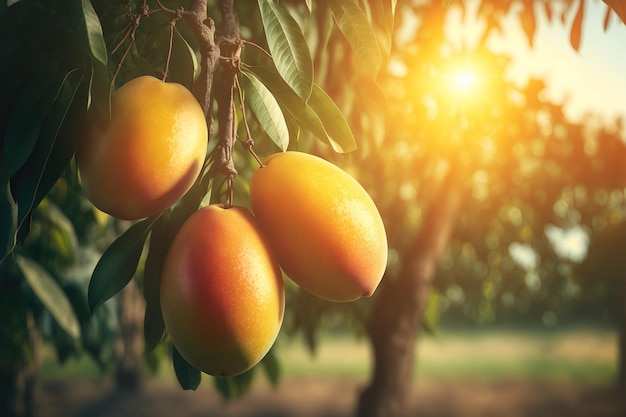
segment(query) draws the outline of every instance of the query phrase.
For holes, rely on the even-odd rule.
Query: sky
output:
[[[577,52],[571,47],[569,31],[577,9],[577,3],[567,15],[565,26],[556,18],[550,23],[541,7],[536,8],[537,25],[533,49],[529,44],[521,29],[519,21],[515,16],[509,16],[504,25],[503,36],[494,36],[490,39],[491,45],[495,50],[505,52],[512,56],[513,62],[508,75],[516,82],[523,84],[531,76],[542,78],[547,82],[548,88],[546,98],[557,103],[565,103],[565,112],[571,119],[576,119],[588,113],[598,115],[609,122],[620,116],[626,117],[626,27],[613,12],[607,32],[603,28],[604,17],[607,6],[600,0],[585,0],[585,14],[581,46]],[[449,26],[465,42],[471,42],[475,37],[477,24],[467,17],[463,25],[459,13],[451,13]],[[468,0],[468,16],[478,2],[474,0]],[[551,3],[558,4],[558,0]]]

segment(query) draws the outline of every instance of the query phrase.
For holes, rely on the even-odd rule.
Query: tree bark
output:
[[[144,299],[142,294],[134,280],[132,280],[119,294],[119,305],[118,309],[119,315],[120,332],[117,347],[118,358],[119,358],[115,376],[116,380],[117,388],[132,391],[138,391],[142,388],[144,379],[143,353],[144,349],[143,337],[143,324],[145,305]]]
[[[36,411],[35,407],[39,382],[37,371],[40,359],[41,337],[34,318],[29,311],[26,318],[27,329],[26,330],[26,342],[28,346],[23,348],[21,357],[10,366],[4,366],[0,367],[0,416],[7,417],[36,417]]]
[[[625,270],[621,269],[612,279],[614,283],[612,287],[614,292],[613,297],[613,312],[618,329],[618,359],[617,382],[618,388],[626,391],[626,279],[623,274]],[[615,262],[618,263],[617,259]]]
[[[201,69],[200,74],[194,85],[193,92],[203,109],[207,123],[209,134],[211,134],[213,127],[211,112],[211,94],[213,86],[213,78],[220,61],[220,52],[219,47],[215,42],[215,24],[213,20],[207,16],[207,0],[192,0],[189,5],[189,12],[184,15],[186,22],[196,38],[198,42],[201,55]]]
[[[619,323],[618,356],[619,363],[618,364],[618,387],[621,389],[626,390],[626,305],[622,304],[622,313],[621,319]]]
[[[458,170],[454,168],[447,176],[424,216],[422,228],[404,257],[404,262],[397,278],[385,277],[378,296],[371,312],[367,330],[373,352],[374,367],[370,383],[361,393],[357,410],[357,417],[396,417],[406,414],[410,396],[412,375],[415,358],[415,343],[421,323],[421,318],[427,299],[430,286],[436,271],[438,261],[446,247],[457,221],[465,193],[465,183]]]

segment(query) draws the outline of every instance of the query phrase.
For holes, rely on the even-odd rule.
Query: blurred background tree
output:
[[[535,79],[522,88],[505,81],[509,57],[489,51],[487,45],[491,32],[501,30],[505,15],[519,19],[530,44],[542,42],[534,37],[536,13],[547,13],[552,21],[565,22],[565,14],[574,12],[569,42],[564,38],[563,47],[579,48],[585,2],[531,2],[516,3],[480,1],[474,18],[484,22],[476,46],[456,48],[446,34],[446,15],[455,6],[467,13],[463,2],[452,2],[447,10],[436,3],[398,4],[396,11],[396,33],[388,56],[393,65],[377,79],[378,87],[368,79],[362,62],[351,55],[344,39],[338,34],[317,51],[320,56],[345,56],[342,69],[351,76],[347,79],[334,72],[324,83],[347,114],[361,148],[348,161],[323,153],[352,172],[364,183],[382,211],[389,232],[391,254],[387,273],[375,297],[344,307],[361,320],[373,350],[373,374],[367,387],[361,394],[357,416],[403,415],[410,395],[416,338],[422,325],[435,326],[430,318],[455,311],[482,322],[493,322],[499,314],[514,312],[537,316],[545,323],[552,323],[562,313],[582,318],[601,312],[609,294],[615,295],[614,307],[624,306],[624,291],[606,291],[574,271],[598,233],[622,220],[626,149],[620,119],[613,126],[602,126],[594,117],[574,122],[565,116],[562,105],[543,101],[545,84]],[[612,307],[614,322],[623,324],[623,311]],[[373,25],[383,32],[382,22],[372,17]],[[320,319],[304,322],[315,328]],[[620,357],[626,356],[621,342]],[[315,331],[303,326],[307,335]],[[326,305],[332,313],[338,307]],[[428,304],[428,317],[422,315]],[[585,311],[572,311],[584,305]],[[613,274],[613,282],[622,281]]]
[[[299,114],[266,55],[251,44],[242,51],[243,71],[256,75],[277,99],[289,130],[290,148],[321,154],[354,174],[373,196],[384,218],[389,235],[390,257],[384,280],[373,298],[343,305],[323,302],[289,285],[284,333],[304,336],[313,351],[327,317],[340,315],[356,335],[366,335],[373,350],[373,372],[355,413],[360,416],[396,416],[405,412],[410,391],[416,341],[422,328],[435,328],[438,316],[459,317],[490,323],[502,316],[521,314],[549,325],[562,317],[586,317],[608,311],[620,328],[620,382],[624,384],[626,348],[623,277],[618,260],[624,210],[624,146],[622,124],[607,125],[593,118],[573,122],[564,115],[563,106],[543,100],[545,84],[536,79],[521,87],[505,80],[510,57],[489,50],[488,39],[511,16],[519,21],[531,46],[543,41],[534,37],[539,12],[557,24],[568,24],[570,37],[563,40],[563,48],[579,48],[586,2],[530,0],[514,2],[483,1],[472,2],[316,1],[281,1],[279,7],[295,18],[311,52],[316,82],[331,97],[346,118],[350,129],[318,108],[315,121],[307,107]],[[0,6],[4,42],[0,48],[2,82],[0,131],[4,132],[0,229],[5,237],[17,217],[17,246],[8,245],[17,262],[0,263],[2,294],[2,369],[3,405],[8,413],[31,415],[34,366],[41,337],[51,340],[61,361],[73,354],[90,353],[104,369],[117,369],[118,380],[137,387],[143,371],[137,347],[143,316],[126,313],[136,308],[136,297],[118,296],[90,314],[86,291],[91,271],[103,251],[132,225],[107,219],[88,205],[79,186],[72,154],[88,101],[108,94],[107,83],[126,50],[113,48],[125,37],[129,14],[140,2],[94,1],[72,3],[79,14],[65,6],[25,0],[29,7]],[[143,20],[117,78],[118,85],[138,75],[162,71],[168,49],[167,16],[156,14]],[[148,300],[145,335],[149,352],[162,337],[149,292],[151,271],[172,230],[153,228],[145,268],[137,255],[135,279]],[[170,79],[191,87],[199,72],[199,45],[189,27],[179,23],[174,37]],[[257,3],[235,2],[242,38],[270,50]],[[476,44],[455,48],[446,31],[446,17],[458,10],[483,24]],[[241,146],[236,148],[235,162],[240,175],[235,184],[235,201],[244,201],[254,162]],[[10,162],[17,133],[39,138],[31,156],[20,167]],[[108,51],[96,55],[80,19],[86,16],[99,20]],[[249,387],[254,371],[232,380],[216,380],[216,386],[226,397],[242,393]],[[250,111],[251,127],[260,156],[279,150]],[[261,366],[274,383],[279,378],[279,354],[272,352]],[[359,149],[344,156],[335,152],[355,137]],[[220,4],[209,2],[208,14],[220,24]],[[217,176],[211,201],[220,199],[223,178]],[[59,140],[48,144],[40,132],[60,131]],[[623,2],[606,1],[613,9],[624,21]],[[26,211],[9,204],[14,199],[31,202]],[[100,57],[109,67],[107,76],[101,73]],[[164,1],[166,7],[177,8],[180,2]],[[41,122],[32,132],[33,117]],[[22,198],[17,189],[32,193]]]

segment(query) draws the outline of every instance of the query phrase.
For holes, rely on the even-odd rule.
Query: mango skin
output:
[[[380,282],[386,268],[388,253],[387,237],[382,219],[373,201],[364,188],[349,174],[335,165],[319,157],[304,153],[289,151],[272,155],[253,173],[250,183],[250,200],[252,209],[280,264],[287,276],[307,291],[323,299],[340,302],[353,301],[373,294]]]
[[[252,368],[264,357],[273,344],[281,328],[284,312],[284,284],[278,264],[250,211],[242,207],[224,208],[218,205],[211,205],[199,210],[189,217],[177,234],[167,254],[162,274],[160,293],[161,308],[166,329],[172,342],[182,356],[192,365],[203,372],[218,377],[235,376]]]
[[[135,220],[151,216],[171,206],[187,192],[198,176],[203,165],[207,150],[208,129],[202,108],[191,92],[180,84],[165,82],[151,76],[141,76],[128,82],[114,92],[111,97],[111,118],[107,119],[94,108],[88,112],[81,138],[78,144],[76,156],[83,187],[88,198],[98,209],[120,219]]]

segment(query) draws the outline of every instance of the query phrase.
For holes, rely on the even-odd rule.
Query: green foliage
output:
[[[303,101],[288,87],[283,79],[276,73],[265,68],[255,67],[248,68],[272,93],[283,109],[283,114],[290,114],[297,123],[323,142],[332,147],[337,152],[346,153],[356,150],[356,143],[353,135],[343,115],[331,98],[324,94],[316,91],[320,87],[313,86],[312,94],[307,103]],[[249,73],[244,69],[243,74]]]
[[[3,217],[2,232],[2,241],[8,243],[8,247],[3,249],[2,259],[12,251],[18,242],[22,242],[28,233],[29,223],[31,214],[69,164],[74,152],[77,130],[87,109],[86,97],[90,94],[87,75],[90,64],[90,53],[106,62],[106,56],[98,45],[104,45],[101,35],[98,43],[97,18],[86,1],[83,8],[63,10],[51,17],[47,5],[34,1],[22,1],[12,5],[0,17],[4,38],[16,40],[7,44],[0,53],[6,60],[4,66],[7,73],[2,86],[4,94],[0,109],[3,153],[1,182],[4,189],[10,188],[10,194],[3,196],[2,205],[8,216]],[[78,36],[82,29],[86,36]],[[39,30],[29,30],[32,25]]]
[[[196,390],[201,381],[201,372],[188,363],[179,353],[173,345],[172,348],[172,359],[175,373],[179,383],[184,390]]]
[[[266,374],[269,381],[272,386],[277,386],[279,382],[281,373],[281,369],[280,364],[276,356],[276,352],[275,348],[272,348],[263,359],[261,362],[261,365]]]
[[[144,322],[144,334],[146,350],[150,352],[154,350],[158,344],[162,341],[165,333],[165,327],[162,315],[160,301],[160,293],[161,273],[169,247],[175,235],[176,228],[167,227],[171,224],[171,219],[167,218],[171,215],[171,212],[166,212],[157,220],[152,229],[149,242],[149,250],[146,260],[143,279],[144,297],[146,301],[146,306]]]
[[[340,0],[338,1],[329,1],[328,4],[332,12],[339,29],[343,32],[355,53],[360,60],[365,70],[375,79],[382,66],[382,55],[377,40],[376,35],[365,14],[359,6],[353,0]]]
[[[135,274],[150,229],[159,217],[153,216],[133,225],[111,244],[103,254],[95,268],[89,284],[88,299],[90,308],[93,312],[100,305],[123,289]]]
[[[279,381],[281,369],[275,353],[275,348],[272,348],[262,360],[259,365],[238,376],[225,378],[219,377],[213,379],[214,386],[223,398],[228,399],[234,399],[245,395],[251,387],[254,378],[257,373],[258,368],[262,368],[269,381],[272,386],[276,386]]]
[[[246,94],[247,102],[263,129],[271,138],[281,151],[285,151],[289,145],[290,137],[287,125],[282,111],[276,99],[268,89],[251,73],[243,72],[241,81]]]
[[[175,28],[175,35],[173,40],[171,61],[176,63],[176,65],[171,67],[168,76],[173,80],[179,80],[180,83],[184,85],[193,85],[199,74],[200,68],[196,52],[189,43],[178,28]]]
[[[56,320],[59,325],[75,340],[80,339],[80,326],[77,318],[69,300],[57,282],[51,277],[49,273],[36,262],[32,260],[18,255],[16,259],[18,265],[25,279],[35,294]]]
[[[324,127],[327,138],[334,151],[339,152],[350,152],[356,150],[356,141],[348,124],[345,120],[341,111],[333,101],[324,91],[320,86],[314,84],[309,104],[310,108],[315,112]]]
[[[308,47],[302,31],[293,17],[284,8],[270,0],[259,0],[260,11],[268,43],[276,68],[286,82],[305,103],[310,96],[313,82],[313,65]]]
[[[3,191],[0,201],[0,280],[6,284],[14,280],[24,283],[6,287],[7,293],[20,307],[11,313],[33,318],[35,327],[39,327],[43,336],[54,341],[60,361],[83,349],[90,351],[103,367],[110,361],[111,354],[100,355],[105,351],[106,314],[91,318],[85,306],[85,292],[78,281],[72,281],[67,276],[72,265],[80,263],[77,232],[72,225],[85,218],[81,215],[70,221],[63,209],[55,204],[56,198],[49,198],[50,192],[73,173],[72,160],[81,127],[91,96],[99,96],[92,92],[92,64],[105,65],[108,59],[98,19],[89,2],[63,2],[61,7],[45,2],[22,0],[0,11],[1,42],[0,51],[0,70],[2,74],[0,108],[0,146],[2,150],[0,165],[0,181]],[[16,353],[27,352],[33,341],[31,336],[18,336],[19,343],[12,346],[23,346],[9,355],[10,345],[3,342],[0,352],[25,366],[31,358]],[[8,321],[3,329],[17,336],[27,329],[25,322]],[[106,77],[100,73],[98,83],[107,84]],[[64,198],[59,203],[74,203],[74,199]]]
[[[17,212],[18,240],[27,233],[29,218],[34,208],[40,203],[69,163],[73,153],[67,150],[72,148],[77,138],[70,135],[58,135],[62,130],[62,125],[72,105],[82,79],[79,70],[73,70],[65,75],[61,88],[56,96],[50,112],[46,117],[42,126],[40,135],[27,160],[16,174],[12,176],[12,187],[18,209]]]
[[[238,376],[227,378],[214,378],[213,382],[216,388],[223,398],[232,399],[239,397],[246,393],[250,388],[255,372],[254,368]]]

